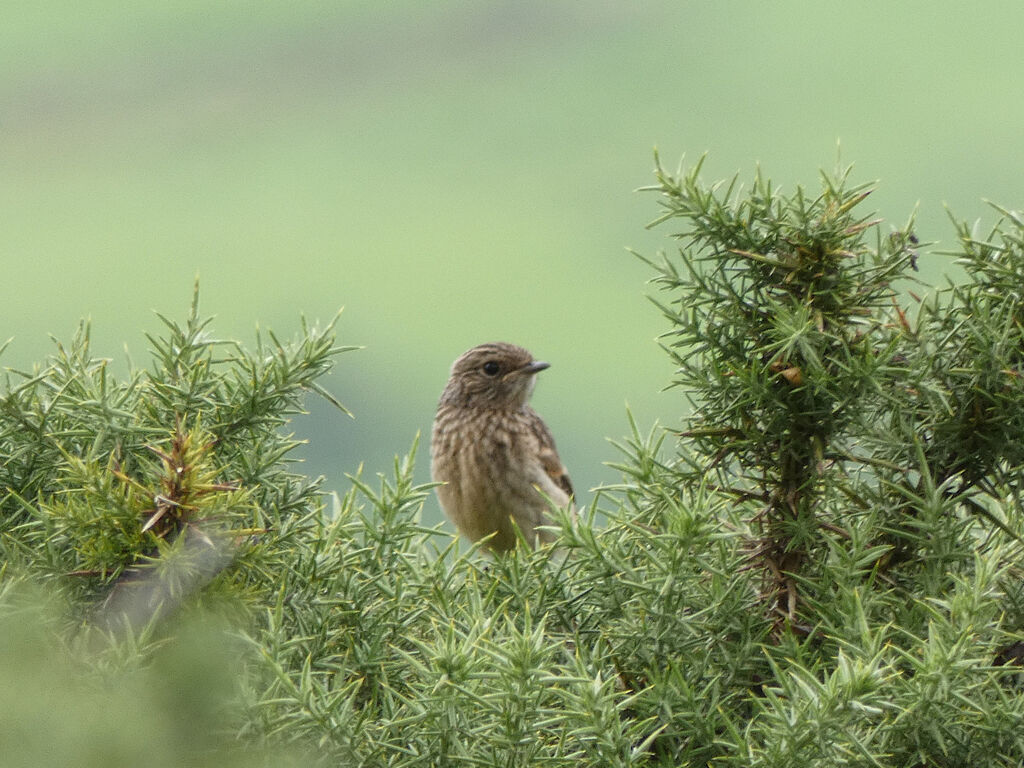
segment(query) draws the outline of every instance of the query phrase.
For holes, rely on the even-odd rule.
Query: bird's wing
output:
[[[564,490],[567,495],[571,500],[574,496],[574,490],[567,470],[561,462],[553,447],[549,450],[542,450],[540,458],[543,466],[548,475],[553,479],[557,486]]]
[[[550,477],[557,487],[563,490],[571,500],[574,495],[574,490],[567,470],[559,458],[551,432],[541,418],[534,413],[531,413],[534,429],[538,442],[538,452],[541,465],[546,474]]]

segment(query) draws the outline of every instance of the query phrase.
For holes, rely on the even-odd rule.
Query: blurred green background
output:
[[[68,340],[81,316],[92,318],[96,353],[147,365],[143,332],[159,328],[153,310],[183,319],[197,272],[216,333],[251,343],[255,326],[292,334],[300,316],[327,321],[342,304],[341,341],[367,347],[344,356],[327,385],[357,416],[353,422],[311,397],[311,416],[296,423],[309,473],[328,475],[329,487],[345,487],[344,472],[384,472],[421,431],[419,475],[427,480],[429,424],[452,359],[476,342],[515,341],[551,363],[534,396],[581,491],[616,479],[607,438],[625,434],[627,401],[645,428],[656,418],[671,425],[685,410],[681,392],[661,392],[672,371],[654,339],[665,326],[644,297],[648,272],[625,247],[649,254],[669,245],[664,232],[643,229],[658,212],[656,196],[633,191],[650,182],[654,146],[669,166],[709,151],[704,177],[751,176],[757,162],[778,184],[817,186],[817,168],[835,166],[838,141],[857,181],[882,180],[872,207],[899,225],[919,203],[918,233],[924,241],[951,239],[943,203],[963,218],[993,219],[981,198],[1021,207],[1024,6],[1018,2],[932,3],[419,1],[371,2],[45,2],[8,4],[0,30],[0,297],[4,337],[15,337],[0,363],[25,368],[50,351],[49,333]],[[922,260],[932,280],[947,266],[937,255]]]

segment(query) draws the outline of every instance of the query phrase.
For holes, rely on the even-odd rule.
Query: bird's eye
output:
[[[485,374],[492,377],[497,375],[500,371],[500,367],[498,363],[494,361],[488,361],[481,367]]]

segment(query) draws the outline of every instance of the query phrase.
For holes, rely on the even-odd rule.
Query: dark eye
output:
[[[492,377],[498,374],[500,370],[500,367],[498,363],[494,361],[488,361],[481,367],[485,374]]]

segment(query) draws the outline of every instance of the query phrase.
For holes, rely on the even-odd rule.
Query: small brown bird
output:
[[[444,512],[463,535],[472,541],[494,534],[487,544],[493,551],[509,551],[516,543],[513,520],[529,543],[551,541],[552,533],[536,528],[547,524],[548,498],[560,508],[571,504],[573,490],[567,471],[559,459],[550,430],[528,403],[537,373],[550,367],[548,363],[535,360],[527,350],[507,343],[489,343],[472,348],[456,360],[440,400],[433,427],[432,444],[432,477],[439,483],[437,493]]]

